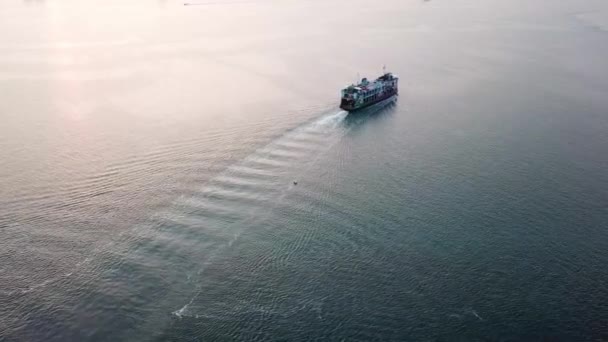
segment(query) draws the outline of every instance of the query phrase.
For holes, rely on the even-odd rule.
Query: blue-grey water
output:
[[[483,0],[190,1],[191,6],[175,0],[27,0],[0,3],[0,341],[391,341],[607,341],[608,333],[608,4],[603,0]],[[399,97],[353,116],[337,109],[340,88],[363,76],[378,77],[383,65],[401,77]]]

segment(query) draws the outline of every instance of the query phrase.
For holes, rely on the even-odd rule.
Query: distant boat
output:
[[[353,84],[341,90],[341,99],[340,108],[349,112],[364,108],[387,99],[398,94],[398,77],[392,73],[388,72],[371,82],[364,78],[357,85]]]

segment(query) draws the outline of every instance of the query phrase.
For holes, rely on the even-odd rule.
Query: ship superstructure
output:
[[[371,82],[364,78],[357,84],[353,84],[343,89],[341,93],[341,99],[340,108],[348,111],[352,111],[364,108],[389,98],[398,94],[398,77],[392,73],[388,72]]]

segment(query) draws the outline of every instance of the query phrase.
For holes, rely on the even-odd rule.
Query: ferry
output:
[[[341,90],[341,99],[340,108],[349,112],[355,111],[372,105],[392,97],[398,95],[398,77],[392,73],[388,72],[379,77],[375,80],[371,82],[366,78],[364,78],[357,84],[353,84]]]

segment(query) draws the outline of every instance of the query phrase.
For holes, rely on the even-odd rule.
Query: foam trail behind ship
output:
[[[243,232],[246,224],[264,219],[270,212],[277,201],[291,188],[293,179],[313,160],[338,141],[344,132],[338,129],[347,112],[337,111],[320,117],[289,130],[205,182],[186,184],[183,194],[172,203],[146,220],[120,233],[105,243],[96,246],[85,260],[78,262],[70,272],[58,275],[38,284],[11,292],[23,294],[62,282],[76,282],[86,279],[89,274],[100,272],[107,268],[119,268],[147,260],[168,268],[176,259],[189,260],[190,264],[183,265],[195,270],[188,277],[202,273],[224,249],[230,248]],[[193,253],[204,249],[204,254]]]
[[[181,196],[165,210],[154,215],[155,227],[161,227],[157,232],[160,236],[169,233],[175,240],[171,244],[187,244],[193,249],[205,249],[205,255],[200,254],[195,257],[198,261],[194,275],[189,276],[194,282],[189,300],[180,308],[172,313],[178,317],[197,316],[189,311],[201,290],[201,286],[196,283],[203,272],[224,252],[231,248],[247,229],[255,223],[259,223],[271,215],[273,209],[293,187],[293,180],[297,179],[313,165],[320,156],[338,142],[347,131],[341,124],[348,112],[338,111],[321,117],[290,130],[231,166],[202,185],[198,190],[190,192]]]

